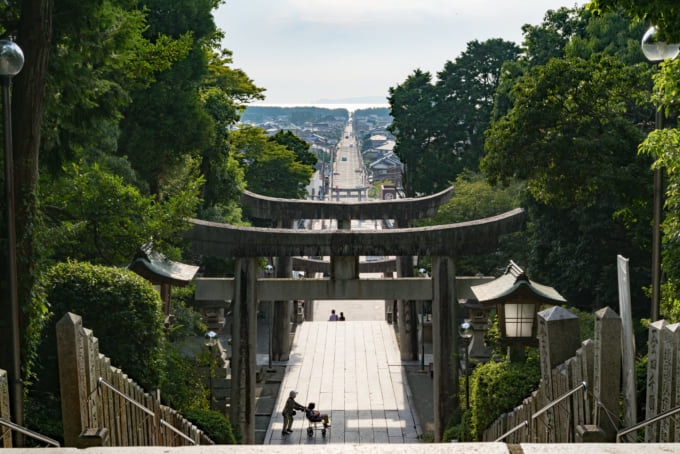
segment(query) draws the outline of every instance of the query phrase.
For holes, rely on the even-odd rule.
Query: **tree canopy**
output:
[[[498,39],[492,39],[482,43],[475,41],[468,43],[466,51],[453,61],[446,62],[444,69],[437,74],[437,81],[433,83],[431,74],[417,69],[401,84],[389,90],[389,101],[393,122],[389,129],[396,137],[395,152],[404,165],[403,187],[407,195],[427,194],[436,192],[446,187],[465,169],[476,171],[483,148],[483,132],[488,126],[493,105],[494,93],[499,82],[501,69],[504,63],[516,59],[520,50],[515,44]]]

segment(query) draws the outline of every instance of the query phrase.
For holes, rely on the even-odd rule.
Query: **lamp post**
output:
[[[661,253],[661,234],[660,227],[662,215],[662,200],[663,182],[661,169],[656,167],[653,172],[653,220],[652,243],[652,287],[651,318],[653,322],[659,319],[660,295]],[[671,60],[677,57],[680,52],[680,44],[672,44],[661,40],[659,30],[652,25],[645,33],[641,42],[641,48],[646,58],[651,62],[657,64],[665,60]],[[661,106],[658,106],[655,118],[655,130],[663,129],[663,115]]]
[[[463,340],[465,352],[464,353],[464,365],[463,369],[465,377],[465,385],[466,405],[466,409],[470,409],[469,392],[469,346],[473,335],[473,331],[472,326],[467,320],[459,326],[459,337]]]
[[[508,360],[512,362],[524,361],[524,347],[537,344],[536,334],[537,328],[536,317],[540,304],[562,304],[567,301],[553,288],[531,281],[522,268],[511,260],[504,274],[495,280],[485,283],[470,288],[482,306],[496,308],[501,341],[508,346]]]
[[[217,345],[217,333],[211,330],[207,332],[205,336],[207,340],[206,345],[208,348],[210,353],[209,366],[209,394],[210,408],[212,411],[213,403],[213,368],[214,360],[213,347]]]
[[[17,273],[14,185],[13,176],[13,155],[10,88],[12,78],[20,72],[24,63],[24,56],[20,47],[11,40],[3,39],[0,42],[0,80],[2,87],[2,91],[4,122],[4,149],[5,171],[5,183],[7,206],[8,274],[8,284],[12,339],[12,369],[11,374],[14,423],[23,425],[23,385],[21,375],[21,352]]]

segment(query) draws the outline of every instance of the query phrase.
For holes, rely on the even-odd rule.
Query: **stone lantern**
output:
[[[511,361],[523,356],[524,346],[537,345],[536,332],[537,328],[536,315],[541,305],[548,304],[553,305],[567,302],[554,288],[536,283],[530,280],[523,269],[511,260],[503,275],[496,279],[487,283],[471,287],[472,292],[483,307],[496,309],[498,317],[501,341],[509,347],[508,356]]]

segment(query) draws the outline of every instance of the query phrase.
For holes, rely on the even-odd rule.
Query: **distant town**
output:
[[[319,159],[316,170],[327,180],[330,175],[333,153],[343,136],[343,132],[348,122],[352,122],[352,129],[356,136],[356,141],[360,150],[365,171],[371,184],[387,182],[401,188],[401,182],[403,166],[398,157],[394,154],[395,138],[386,128],[393,122],[388,108],[368,108],[351,111],[345,108],[305,107],[250,106],[246,109],[241,119],[241,123],[259,127],[272,134],[280,130],[291,131],[303,140],[310,144],[310,149]]]

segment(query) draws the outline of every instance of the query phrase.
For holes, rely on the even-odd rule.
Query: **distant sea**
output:
[[[340,102],[330,103],[320,103],[316,102],[304,103],[268,103],[265,102],[261,103],[254,103],[249,105],[249,107],[281,107],[285,108],[300,107],[315,107],[329,109],[345,109],[351,112],[359,110],[374,108],[389,108],[389,104],[387,102],[379,103],[344,103]]]

